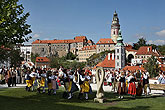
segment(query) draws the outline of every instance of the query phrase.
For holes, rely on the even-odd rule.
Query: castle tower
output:
[[[116,12],[116,10],[114,14],[113,13],[113,18],[111,26],[111,37],[114,42],[117,43],[118,33],[120,29],[120,26],[118,16]]]
[[[115,69],[119,69],[117,70],[124,68],[125,66],[125,48],[123,42],[123,40],[120,29],[119,32],[119,34],[117,40],[117,44],[115,46]]]

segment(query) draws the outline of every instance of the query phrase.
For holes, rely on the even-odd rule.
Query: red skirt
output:
[[[132,95],[136,95],[136,87],[135,82],[131,82],[133,83],[129,83],[128,94]]]

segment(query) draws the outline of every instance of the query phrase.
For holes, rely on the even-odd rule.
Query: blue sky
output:
[[[72,39],[76,36],[81,36],[79,35],[87,36],[88,39],[92,39],[95,43],[101,38],[110,38],[110,28],[114,11],[116,10],[118,14],[120,22],[122,34],[124,39],[124,42],[129,43],[137,42],[139,38],[143,36],[149,43],[160,44],[165,44],[165,0],[20,0],[20,3],[22,3],[25,9],[25,12],[30,12],[30,15],[27,21],[31,26],[32,32],[33,30],[32,37],[34,38],[29,41],[31,42],[37,39],[43,39],[41,40],[50,39]]]

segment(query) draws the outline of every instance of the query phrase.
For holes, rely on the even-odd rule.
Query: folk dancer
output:
[[[51,76],[51,80],[53,92],[53,95],[57,94],[56,93],[57,88],[58,90],[57,78],[56,73],[58,72],[53,72],[53,75]]]
[[[52,85],[52,80],[51,82],[52,78],[52,74],[51,71],[48,71],[47,73],[48,85],[48,95],[51,95]]]
[[[73,80],[74,78],[74,72],[72,70],[69,74],[69,84],[68,91],[69,95],[68,99],[71,99],[73,94],[72,93],[79,90],[78,87]]]
[[[46,79],[47,75],[46,77],[46,71],[44,70],[42,70],[41,78],[40,87],[38,87],[43,89],[42,93],[45,93],[45,87]]]
[[[125,98],[123,96],[126,92],[126,85],[125,80],[125,76],[124,72],[120,72],[122,73],[119,75],[118,91],[119,97],[121,99]]]
[[[27,71],[25,76],[26,84],[27,84],[26,88],[27,92],[28,90],[29,92],[32,85],[32,81],[30,75],[30,71]]]
[[[36,76],[37,78],[37,72],[36,74],[35,70],[34,68],[30,75],[32,82],[32,91],[34,91],[36,86],[37,86],[37,81]]]
[[[129,83],[128,94],[129,94],[133,97],[131,98],[135,98],[136,94],[136,86],[135,81],[136,81],[135,77],[133,73],[131,73],[129,77]]]
[[[146,97],[149,93],[150,92],[146,90],[149,89],[149,75],[145,72],[143,72],[143,83],[144,93]]]

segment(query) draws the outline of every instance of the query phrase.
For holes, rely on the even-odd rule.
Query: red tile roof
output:
[[[88,43],[93,43],[93,41],[92,40],[88,40],[87,44]]]
[[[126,44],[125,47],[126,50],[129,50],[133,48],[133,46],[129,44]]]
[[[137,55],[151,55],[152,53],[152,46],[143,46],[139,48],[136,54]]]
[[[141,66],[142,67],[136,66],[126,66],[122,69],[124,70],[128,70],[132,71],[137,70],[146,70]]]
[[[136,54],[137,55],[147,55],[160,56],[157,52],[153,52],[152,46],[143,46],[139,48]]]
[[[112,61],[112,54],[110,54],[110,60],[108,60],[108,54],[106,57],[103,61],[97,64],[96,67],[104,67],[111,68],[115,68],[115,56],[114,54],[114,59]]]
[[[125,50],[129,51],[133,51],[136,52],[138,51],[133,49],[132,50],[133,46],[129,44],[126,44],[125,49]]]
[[[78,41],[81,40],[79,41],[87,39],[86,36],[76,36],[74,39]]]
[[[83,47],[80,51],[88,50],[92,50],[96,49],[96,45],[91,45],[93,46],[87,46]]]
[[[49,62],[50,60],[46,57],[36,57],[36,62]]]
[[[111,38],[102,38],[95,44],[115,44]]]
[[[55,43],[74,43],[81,42],[85,42],[86,38],[87,40],[86,36],[78,36],[73,39],[61,40],[54,39],[56,40],[39,40],[39,39],[34,41],[34,42],[31,43],[34,44],[42,44]]]

